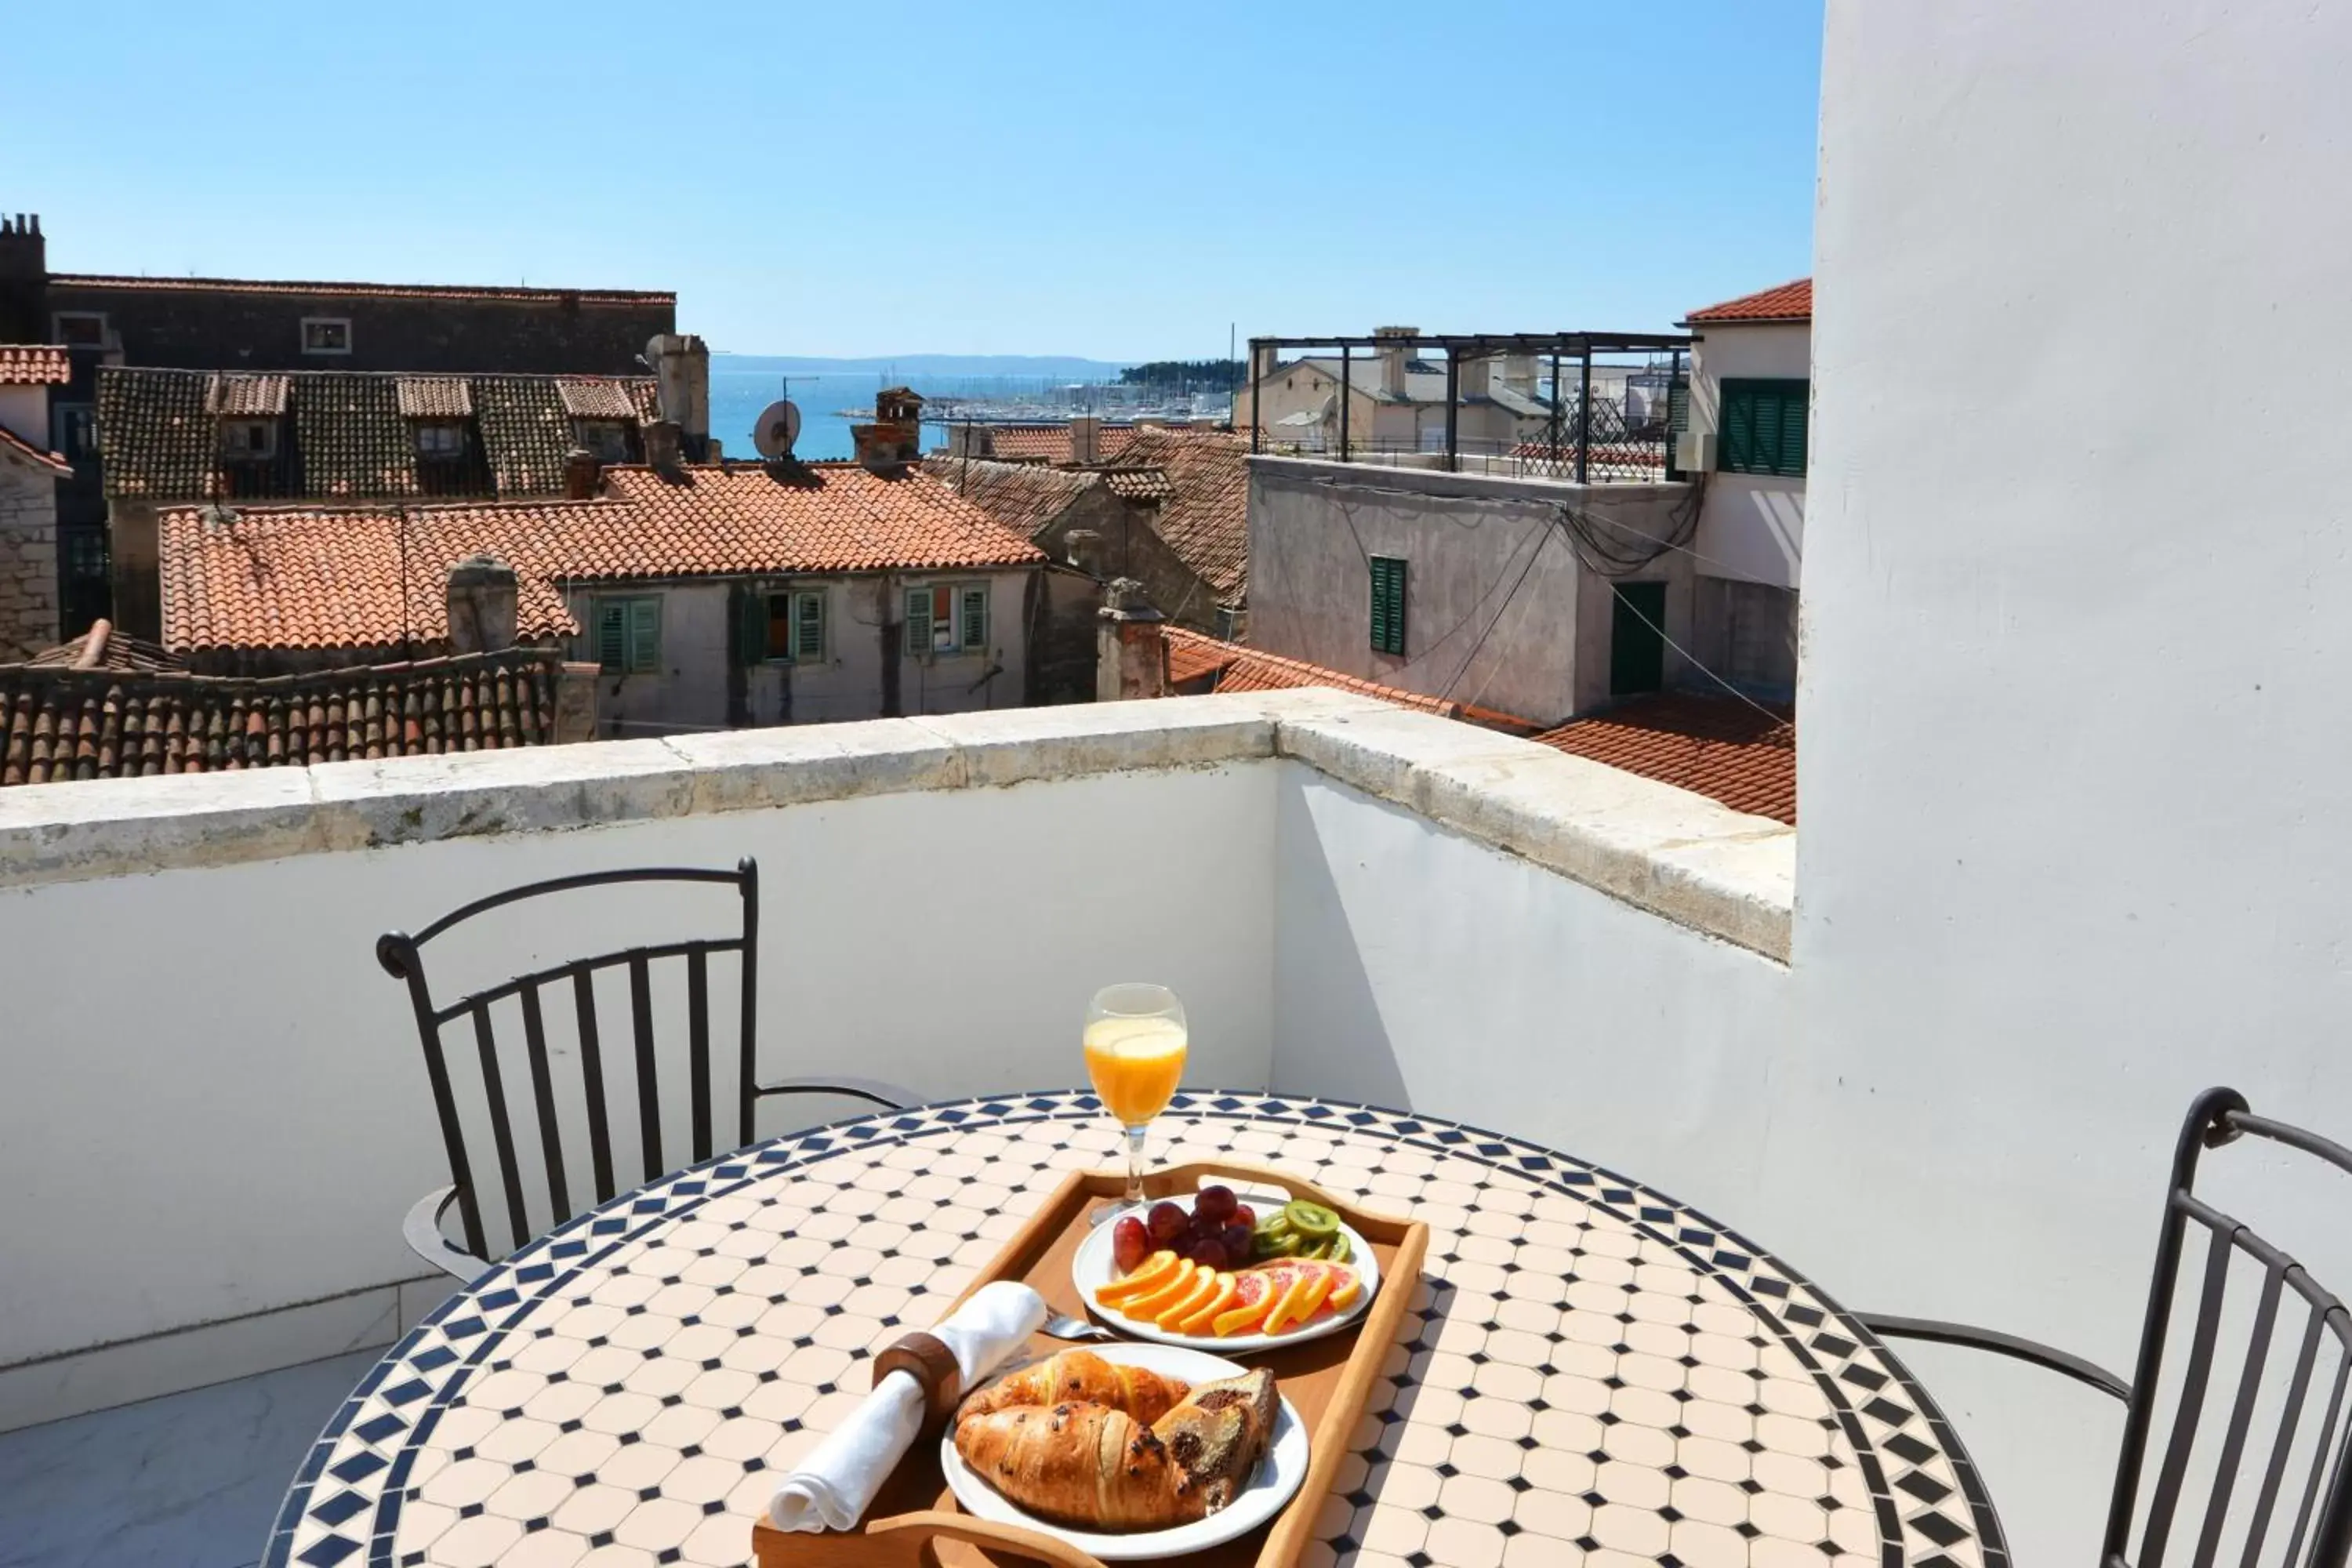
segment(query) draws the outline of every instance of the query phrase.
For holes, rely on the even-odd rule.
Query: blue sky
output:
[[[273,5],[37,7],[11,24],[17,58],[98,65],[9,73],[20,154],[0,176],[0,210],[40,211],[58,270],[671,288],[682,325],[726,351],[779,353],[1031,353],[1120,359],[1222,354],[1231,321],[1242,333],[1361,332],[1388,322],[1450,331],[1664,328],[1684,310],[1810,270],[1822,0],[1490,0],[1486,4],[1050,3],[671,5]]]

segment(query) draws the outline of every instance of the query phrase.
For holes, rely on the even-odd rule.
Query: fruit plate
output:
[[[1152,1205],[1149,1202],[1104,1217],[1080,1244],[1072,1262],[1072,1281],[1096,1319],[1122,1335],[1169,1346],[1208,1349],[1223,1355],[1242,1355],[1321,1338],[1348,1329],[1364,1313],[1381,1286],[1379,1262],[1372,1245],[1342,1217],[1338,1228],[1349,1240],[1350,1256],[1348,1265],[1360,1279],[1360,1289],[1344,1310],[1321,1310],[1300,1325],[1274,1333],[1237,1333],[1221,1336],[1209,1332],[1182,1332],[1126,1315],[1099,1300],[1099,1292],[1118,1278],[1113,1255],[1113,1235],[1118,1218],[1145,1215]],[[1262,1211],[1282,1206],[1285,1195],[1262,1190],[1238,1192],[1240,1201]]]
[[[973,1517],[1033,1530],[1059,1538],[1103,1563],[1160,1560],[1191,1553],[1234,1541],[1273,1518],[1300,1488],[1308,1469],[1309,1445],[1307,1428],[1287,1399],[1278,1397],[1277,1417],[1267,1454],[1249,1483],[1226,1508],[1200,1521],[1161,1531],[1115,1533],[1089,1531],[1050,1523],[1025,1512],[1001,1495],[966,1464],[955,1448],[951,1430],[941,1438],[940,1464],[945,1479],[961,1508]],[[1238,1375],[1245,1370],[1236,1363],[1197,1350],[1165,1345],[1128,1343],[1088,1346],[1112,1363],[1137,1365],[1196,1384]]]

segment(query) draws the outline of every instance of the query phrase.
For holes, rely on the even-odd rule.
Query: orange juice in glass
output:
[[[1181,1003],[1163,986],[1123,983],[1098,990],[1089,1008],[1083,1043],[1089,1077],[1099,1100],[1126,1131],[1129,1175],[1126,1201],[1130,1205],[1142,1201],[1145,1142],[1150,1121],[1164,1110],[1178,1087],[1187,1058],[1188,1032]]]

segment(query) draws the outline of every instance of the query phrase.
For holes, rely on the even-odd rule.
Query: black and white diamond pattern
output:
[[[2008,1568],[1996,1519],[1950,1427],[1892,1355],[1800,1277],[1734,1233],[1643,1187],[1534,1145],[1423,1116],[1286,1096],[1183,1094],[1158,1125],[1158,1153],[1171,1161],[1219,1153],[1275,1165],[1429,1222],[1433,1247],[1404,1342],[1392,1351],[1305,1561],[1318,1567],[1395,1560],[1486,1568],[1589,1562],[1596,1568]],[[364,1379],[311,1450],[281,1510],[264,1561],[273,1568],[648,1568],[662,1563],[740,1565],[773,1482],[863,1395],[870,1355],[906,1330],[933,1322],[1065,1171],[1112,1163],[1117,1135],[1089,1095],[1045,1092],[886,1112],[793,1134],[650,1184],[524,1247],[412,1331]]]

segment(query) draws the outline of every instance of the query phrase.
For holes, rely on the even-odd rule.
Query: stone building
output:
[[[70,374],[67,356],[56,347],[0,345],[0,658],[18,657],[56,641],[59,634],[57,509],[58,480],[71,472],[69,464],[47,446],[49,395]]]

